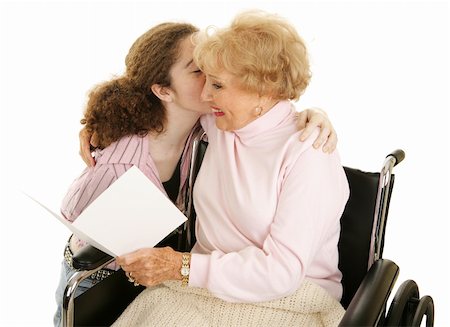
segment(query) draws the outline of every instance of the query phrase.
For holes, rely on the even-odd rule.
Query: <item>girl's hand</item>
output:
[[[307,139],[315,128],[318,127],[320,128],[320,132],[313,145],[317,150],[323,144],[322,151],[326,153],[332,153],[335,149],[338,141],[336,132],[333,127],[326,113],[322,110],[317,108],[307,109],[298,113],[297,114],[297,126],[299,130],[303,130],[300,136],[300,140],[303,141]]]
[[[93,147],[97,147],[96,140],[95,136],[89,134],[87,130],[85,128],[81,129],[79,133],[79,137],[80,149],[79,154],[88,167],[92,167],[95,166],[95,161],[91,153],[91,144]]]

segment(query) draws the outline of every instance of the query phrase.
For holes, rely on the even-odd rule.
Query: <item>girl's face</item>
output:
[[[203,114],[206,113],[211,113],[211,111],[208,104],[201,101],[201,94],[205,81],[205,76],[196,65],[193,60],[193,53],[194,47],[189,36],[180,42],[180,51],[179,58],[170,70],[171,80],[171,84],[170,88],[173,92],[173,102],[179,107],[186,110]]]
[[[226,131],[238,130],[258,118],[261,113],[260,107],[261,103],[261,97],[254,93],[243,90],[237,78],[225,71],[212,75],[206,74],[206,81],[202,93],[202,100],[209,104],[210,110],[212,110],[216,117],[216,124],[217,128]]]

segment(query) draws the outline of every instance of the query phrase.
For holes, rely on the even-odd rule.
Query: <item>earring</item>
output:
[[[262,113],[263,110],[261,106],[260,108],[259,106],[255,108],[255,113],[257,117],[260,117]]]

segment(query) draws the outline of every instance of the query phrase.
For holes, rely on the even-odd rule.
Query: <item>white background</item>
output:
[[[22,195],[22,190],[38,196],[42,201],[57,208],[69,185],[85,166],[78,155],[78,139],[79,123],[87,90],[95,84],[123,71],[125,55],[134,40],[151,26],[163,21],[188,21],[202,27],[212,24],[223,26],[240,10],[250,8],[266,9],[288,18],[296,27],[307,43],[311,54],[313,77],[310,87],[298,104],[299,108],[318,106],[327,111],[339,134],[339,149],[344,164],[370,171],[378,171],[386,154],[399,147],[406,151],[406,160],[395,169],[397,177],[391,204],[384,256],[395,261],[401,268],[397,286],[408,278],[418,282],[422,295],[431,294],[436,302],[436,326],[450,325],[449,274],[449,122],[449,5],[445,2],[415,2],[405,1],[377,2],[359,1],[351,2],[211,1],[150,1],[135,3],[97,1],[85,2],[1,2],[0,7],[0,120],[1,164],[0,171],[1,202],[0,221],[0,326],[50,326],[54,308],[53,294],[57,284],[62,251],[69,233],[61,224]]]

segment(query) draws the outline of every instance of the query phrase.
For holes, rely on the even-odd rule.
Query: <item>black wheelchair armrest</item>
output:
[[[399,267],[392,261],[384,259],[380,259],[373,264],[366,275],[349,305],[339,326],[375,326],[384,312],[386,304],[399,273]]]
[[[72,263],[74,268],[80,270],[91,270],[99,267],[104,265],[113,258],[113,257],[90,245],[87,245],[84,247],[74,255],[72,259]]]

